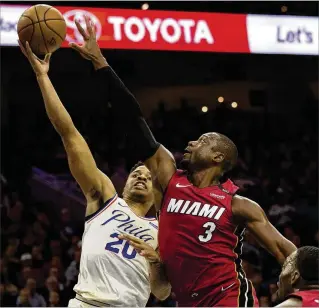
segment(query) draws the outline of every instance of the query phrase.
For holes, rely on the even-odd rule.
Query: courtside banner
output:
[[[98,41],[101,48],[118,49],[163,50],[188,51],[244,53],[276,53],[299,54],[318,54],[318,18],[302,17],[293,17],[295,22],[289,22],[290,16],[260,16],[260,22],[258,15],[188,12],[114,9],[98,8],[66,7],[56,6],[64,16],[68,27],[66,39],[61,47],[67,47],[70,42],[81,42],[81,36],[76,29],[74,19],[78,20],[84,26],[84,15],[88,15],[95,24]],[[2,46],[16,46],[18,37],[16,31],[18,19],[29,6],[11,5],[1,5],[0,38]],[[285,31],[296,31],[296,42],[290,42],[292,34],[286,33],[288,39],[282,43],[285,47],[281,48],[281,42],[277,41],[277,27]],[[301,41],[301,35],[298,26],[312,32],[312,42]],[[296,23],[295,27],[291,26]]]

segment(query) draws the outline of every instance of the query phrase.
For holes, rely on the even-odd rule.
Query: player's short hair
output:
[[[302,247],[297,250],[296,261],[296,266],[301,276],[307,283],[308,284],[319,284],[319,252],[319,248],[314,246],[306,246]]]
[[[137,163],[131,168],[130,173],[131,173],[137,169],[137,168],[141,166],[145,166],[145,164],[141,161],[140,161]]]
[[[237,147],[233,141],[229,138],[223,134],[219,134],[219,141],[218,139],[219,146],[224,154],[225,155],[225,159],[223,165],[223,171],[226,172],[230,171],[236,164],[238,156],[238,151]]]

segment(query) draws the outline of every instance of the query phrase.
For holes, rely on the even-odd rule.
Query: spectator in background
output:
[[[45,284],[44,297],[47,303],[48,301],[49,303],[50,292],[56,292],[60,295],[61,292],[57,278],[53,277],[54,276],[49,276],[46,280]]]
[[[42,268],[44,264],[43,250],[41,246],[40,245],[36,245],[32,247],[32,254],[31,252],[32,257],[33,267],[36,268]]]
[[[19,294],[16,305],[18,307],[33,307],[31,306],[30,297],[30,291],[27,289],[22,289]]]
[[[19,292],[17,287],[15,285],[11,284],[6,284],[1,281],[2,282],[0,286],[1,296],[0,304],[2,308],[6,306],[9,307],[15,307],[16,305],[17,297]]]
[[[32,267],[33,264],[32,259],[32,255],[29,253],[26,253],[22,254],[20,258],[20,262],[22,267]]]
[[[34,274],[33,270],[30,266],[27,266],[23,267],[21,272],[19,274],[18,281],[18,285],[20,288],[24,287],[26,283],[29,278],[34,278]]]
[[[29,302],[32,308],[33,307],[46,307],[46,303],[43,297],[43,296],[36,292],[36,283],[35,279],[31,278],[30,277],[27,281],[25,288],[25,289],[29,291]],[[18,298],[17,304],[20,304],[20,302]]]
[[[53,291],[51,291],[49,297],[49,307],[60,307],[60,297],[58,293]]]
[[[70,264],[65,273],[66,283],[66,287],[68,287],[72,286],[77,282],[77,278],[79,273],[80,261],[81,253],[81,249],[78,248],[74,253],[74,259]]]

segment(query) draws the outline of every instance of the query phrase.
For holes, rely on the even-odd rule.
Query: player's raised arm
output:
[[[128,135],[133,138],[136,145],[135,149],[140,159],[145,161],[146,166],[150,169],[155,185],[163,192],[176,169],[175,161],[172,154],[164,147],[156,141],[151,131],[144,118],[139,104],[134,96],[126,87],[109,65],[103,56],[97,43],[94,26],[86,16],[86,23],[87,33],[78,22],[75,23],[84,40],[84,44],[80,46],[74,43],[69,46],[77,51],[86,59],[91,60],[94,67],[97,71],[97,74],[108,88],[108,98],[114,111],[114,115],[125,125]]]
[[[281,235],[277,229],[270,223],[265,213],[261,207],[255,202],[249,199],[237,195],[233,198],[232,205],[232,210],[235,218],[242,222],[252,234],[261,246],[269,252],[276,257],[277,261],[282,265],[287,257],[294,251],[297,249],[294,244]]]
[[[91,152],[85,140],[74,125],[72,119],[60,100],[48,76],[49,64],[51,54],[47,54],[44,60],[40,60],[31,50],[27,42],[25,48],[20,44],[21,50],[28,59],[33,69],[36,74],[38,83],[41,90],[45,105],[46,112],[52,124],[61,137],[67,154],[69,166],[72,174],[80,186],[88,202],[86,215],[89,215],[97,211],[99,202],[93,202],[102,199],[105,201],[111,198],[116,194],[115,189],[109,178],[100,171],[97,167]]]

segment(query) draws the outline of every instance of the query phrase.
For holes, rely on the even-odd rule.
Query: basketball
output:
[[[51,6],[43,4],[35,5],[23,12],[18,22],[17,29],[19,39],[23,45],[28,41],[32,50],[35,54],[40,55],[53,52],[59,48],[64,40],[66,35],[66,24],[62,14],[58,10]]]

